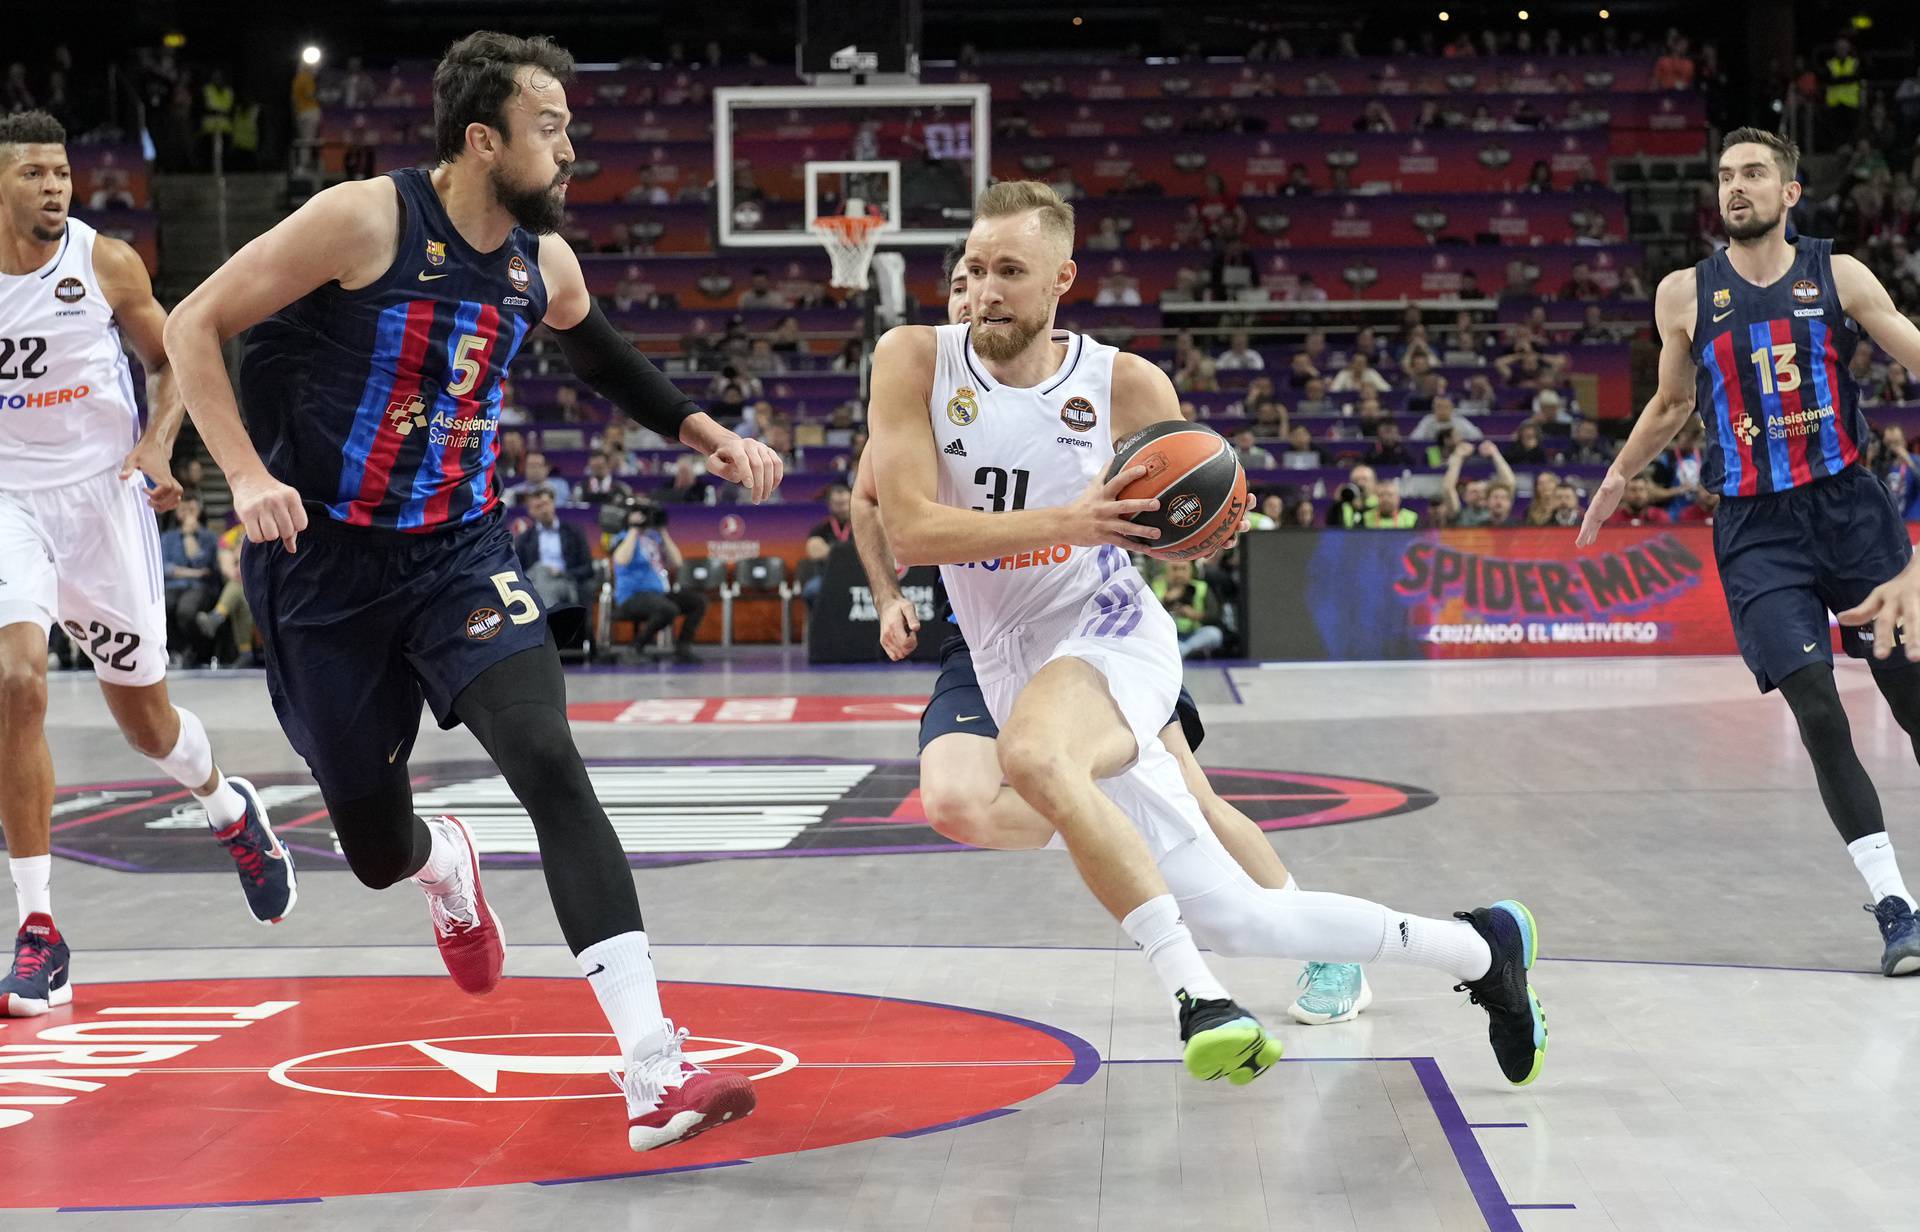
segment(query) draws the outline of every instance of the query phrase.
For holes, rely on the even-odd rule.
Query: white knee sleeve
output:
[[[176,706],[174,710],[179,719],[180,731],[172,751],[163,757],[151,759],[157,767],[176,781],[196,791],[212,777],[214,762],[209,740],[203,725],[194,713]]]
[[[1173,849],[1160,862],[1160,869],[1194,938],[1216,952],[1227,956],[1265,956],[1327,962],[1371,962],[1380,957],[1388,932],[1399,918],[1378,903],[1331,893],[1274,890],[1258,886],[1229,858],[1219,843],[1202,838]]]

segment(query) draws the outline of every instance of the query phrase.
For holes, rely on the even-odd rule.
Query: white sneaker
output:
[[[747,1077],[735,1072],[715,1074],[686,1059],[681,1045],[689,1033],[666,1021],[670,1039],[665,1047],[647,1057],[627,1057],[624,1073],[614,1075],[627,1100],[629,1148],[641,1153],[692,1137],[752,1112],[758,1100]]]
[[[440,953],[456,986],[473,995],[485,995],[498,985],[504,967],[504,929],[492,911],[481,889],[476,845],[466,824],[453,816],[442,816],[426,823],[449,841],[458,854],[454,871],[437,892],[425,891]]]

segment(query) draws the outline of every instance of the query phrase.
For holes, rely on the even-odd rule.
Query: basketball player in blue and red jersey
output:
[[[1708,426],[1701,484],[1722,497],[1714,528],[1715,553],[1739,647],[1762,692],[1779,688],[1796,719],[1825,806],[1869,889],[1884,944],[1882,971],[1889,977],[1920,972],[1920,925],[1884,825],[1880,800],[1855,751],[1833,673],[1829,611],[1854,617],[1841,638],[1847,654],[1872,661],[1875,682],[1920,756],[1920,662],[1885,658],[1892,632],[1877,640],[1854,609],[1906,568],[1913,554],[1906,529],[1887,492],[1860,459],[1869,428],[1846,364],[1863,334],[1908,368],[1920,370],[1920,334],[1870,271],[1853,257],[1833,254],[1831,240],[1785,237],[1785,216],[1800,197],[1795,144],[1771,132],[1744,127],[1726,135],[1718,166],[1719,204],[1729,239],[1728,248],[1661,281],[1655,303],[1661,350],[1658,387],[1591,503],[1577,542],[1590,545],[1633,477],[1653,461],[1697,407]]]
[[[410,879],[425,892],[442,954],[458,987],[488,993],[502,976],[504,937],[481,889],[475,838],[459,819],[415,816],[406,768],[424,700],[442,726],[468,725],[531,817],[559,924],[622,1046],[631,1147],[645,1151],[747,1114],[755,1098],[741,1075],[708,1073],[685,1059],[675,1027],[663,1015],[636,893],[622,846],[594,793],[567,723],[563,674],[537,591],[521,571],[502,522],[496,463],[502,383],[527,332],[544,323],[579,377],[634,418],[706,455],[710,471],[765,499],[782,477],[775,454],[716,425],[616,333],[589,295],[577,257],[555,234],[574,157],[565,92],[573,60],[554,43],[481,31],[453,44],[434,73],[437,166],[329,188],[229,261],[176,310],[165,340],[189,412],[228,478],[247,534],[243,580],[267,649],[267,678],[277,716],[319,783],[347,863],[373,889]],[[249,330],[241,379],[250,425],[243,427],[219,344]]]

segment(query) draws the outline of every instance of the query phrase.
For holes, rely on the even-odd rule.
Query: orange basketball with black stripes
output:
[[[1185,560],[1211,555],[1233,536],[1250,507],[1246,478],[1231,445],[1211,428],[1184,421],[1167,421],[1139,430],[1116,444],[1114,460],[1105,474],[1108,479],[1131,467],[1145,466],[1148,473],[1121,490],[1120,499],[1156,499],[1160,508],[1133,515],[1132,522],[1159,529],[1159,540],[1140,542],[1139,550],[1160,559]]]

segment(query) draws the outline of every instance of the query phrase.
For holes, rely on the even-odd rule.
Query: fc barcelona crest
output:
[[[951,422],[960,427],[968,426],[978,418],[979,410],[975,392],[970,387],[961,387],[949,401],[946,408],[947,415]]]
[[[1711,300],[1715,309],[1726,309],[1731,303],[1731,293],[1730,289],[1723,288],[1715,291]]]
[[[444,241],[436,240],[428,240],[425,245],[425,255],[429,265],[437,267],[443,265],[446,258],[446,245]]]

